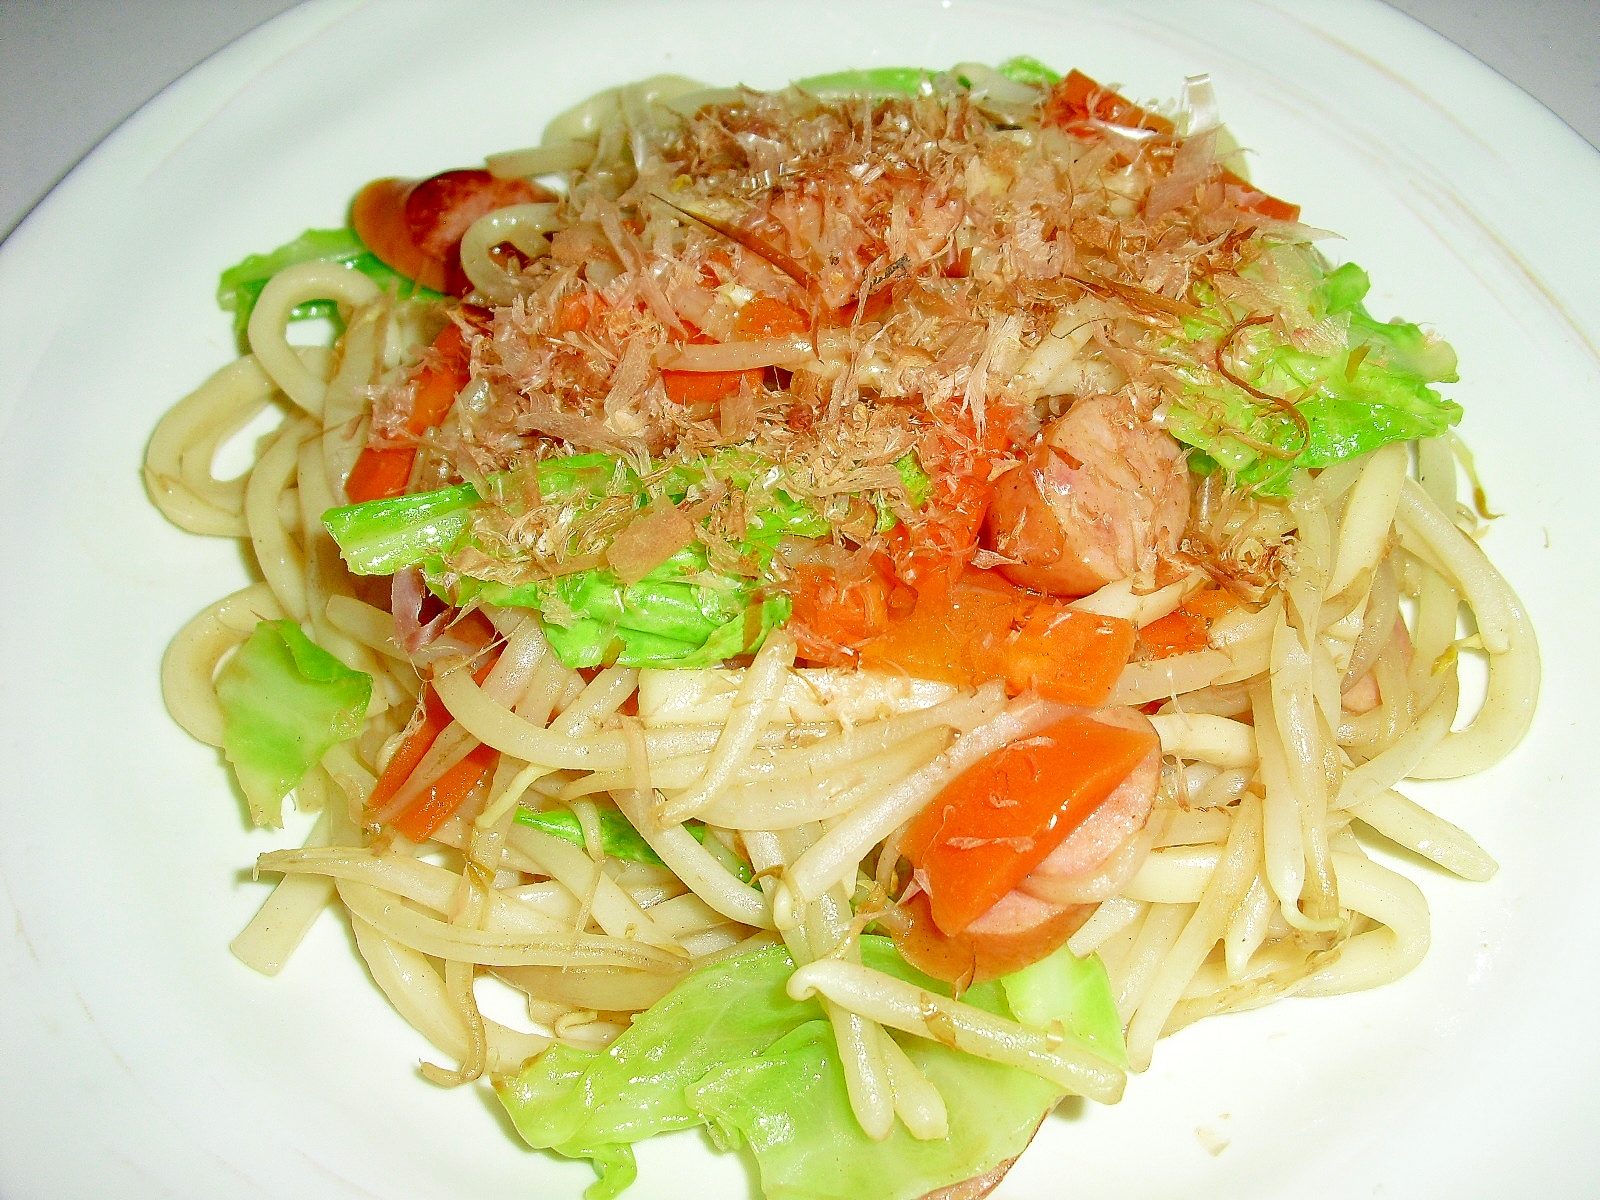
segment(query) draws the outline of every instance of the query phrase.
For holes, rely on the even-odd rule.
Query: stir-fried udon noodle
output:
[[[170,410],[148,448],[150,495],[184,529],[249,540],[261,579],[196,616],[169,649],[162,683],[176,720],[233,759],[259,824],[287,794],[317,818],[305,846],[263,854],[259,872],[282,879],[233,948],[247,964],[274,974],[330,899],[343,907],[372,978],[442,1059],[422,1069],[436,1083],[513,1078],[554,1044],[599,1051],[694,973],[783,946],[789,997],[819,1000],[861,1131],[945,1137],[953,1104],[908,1051],[930,1040],[1107,1103],[1123,1092],[1118,1054],[967,999],[968,990],[1061,952],[1101,962],[1131,1071],[1147,1068],[1159,1038],[1210,1014],[1377,986],[1413,969],[1429,946],[1429,909],[1418,885],[1368,853],[1368,829],[1475,881],[1496,867],[1470,836],[1396,788],[1485,770],[1515,747],[1531,719],[1540,667],[1525,611],[1475,542],[1483,511],[1456,498],[1472,464],[1448,427],[1460,413],[1427,385],[1452,376],[1449,349],[1413,327],[1372,320],[1294,208],[1253,188],[1200,80],[1165,117],[1084,81],[966,67],[889,92],[819,85],[765,93],[660,79],[603,93],[554,121],[541,144],[429,181],[372,184],[355,203],[355,232],[390,275],[315,256],[272,272],[248,316],[248,353]],[[251,782],[236,663],[266,627],[309,676],[370,682],[293,778]],[[213,475],[219,448],[273,407],[284,415],[241,478]],[[331,348],[290,339],[299,305],[334,302],[340,331]],[[525,1015],[485,1015],[488,978],[517,991]],[[1487,681],[1464,707],[1458,661],[1487,661]],[[925,979],[862,949],[882,937]]]

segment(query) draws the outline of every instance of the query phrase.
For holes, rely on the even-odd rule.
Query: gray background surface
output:
[[[120,123],[165,86],[222,46],[291,6],[291,0],[0,0],[0,237],[9,232],[67,171]],[[1393,6],[1432,27],[1535,96],[1596,147],[1600,145],[1600,0],[1390,0]]]

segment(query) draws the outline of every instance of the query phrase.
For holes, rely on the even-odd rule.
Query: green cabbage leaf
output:
[[[446,298],[401,275],[373,255],[352,229],[308,229],[297,238],[269,252],[250,255],[221,274],[217,294],[219,307],[234,314],[234,332],[243,345],[252,309],[270,278],[284,269],[307,262],[324,261],[342,265],[366,275],[383,288],[401,297],[440,300]],[[290,314],[296,320],[318,317],[338,319],[335,301],[319,299],[299,304]]]
[[[253,822],[262,826],[280,826],[282,801],[330,748],[357,735],[372,695],[372,677],[349,668],[309,639],[294,620],[262,621],[220,669],[215,683],[224,722],[223,748],[244,793]]]
[[[1462,408],[1430,385],[1456,381],[1456,357],[1451,347],[1409,322],[1375,320],[1362,303],[1370,286],[1366,272],[1352,263],[1333,269],[1310,246],[1284,244],[1242,275],[1263,281],[1263,292],[1281,299],[1271,323],[1249,324],[1264,314],[1242,314],[1240,303],[1227,304],[1204,284],[1198,288],[1203,311],[1184,321],[1184,342],[1170,367],[1179,378],[1179,396],[1168,408],[1167,427],[1175,438],[1196,450],[1189,463],[1202,474],[1221,469],[1236,482],[1264,495],[1286,495],[1293,471],[1330,466],[1394,441],[1438,437],[1461,419]],[[1217,371],[1218,350],[1233,363],[1228,369],[1245,388]],[[1300,413],[1298,421],[1284,410],[1289,403]]]
[[[602,806],[597,811],[601,851],[606,857],[664,867],[662,860],[619,810]],[[515,822],[551,835],[580,848],[586,847],[582,824],[575,812],[565,807],[537,810],[519,806],[515,813]],[[703,822],[689,820],[682,826],[733,874],[747,884],[753,877],[749,865],[714,838],[707,839]]]
[[[949,1112],[950,1134],[945,1139],[918,1141],[899,1124],[882,1143],[866,1137],[852,1115],[831,1028],[818,1000],[794,1001],[784,989],[794,966],[784,947],[771,947],[714,963],[691,974],[602,1052],[555,1046],[515,1077],[496,1082],[496,1092],[522,1137],[532,1146],[592,1161],[599,1175],[586,1200],[613,1200],[637,1177],[631,1145],[655,1134],[705,1125],[720,1147],[750,1146],[769,1200],[912,1200],[926,1192],[984,1174],[1020,1152],[1063,1093],[1053,1084],[1027,1072],[975,1058],[931,1041],[894,1035],[942,1094]],[[1080,1027],[1117,1031],[1114,1003],[1098,960],[1078,961],[1063,947],[1021,988],[1030,1017],[1072,1039]],[[885,937],[862,938],[865,964],[944,995],[948,989],[908,967]],[[961,998],[998,1015],[1013,1016],[1004,979],[972,987]],[[1122,1055],[1120,1035],[1112,1041],[1083,1042],[1097,1054]],[[1081,980],[1054,992],[1050,981]]]

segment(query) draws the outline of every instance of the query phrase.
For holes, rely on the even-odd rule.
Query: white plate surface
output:
[[[1600,1173],[1600,1033],[1591,1013],[1600,977],[1600,891],[1591,886],[1596,573],[1591,515],[1599,512],[1600,242],[1592,217],[1600,157],[1545,110],[1464,54],[1379,4],[1202,0],[1191,4],[944,0],[538,4],[501,0],[371,3],[327,0],[290,12],[176,83],[92,155],[0,249],[0,954],[0,1192],[11,1200],[90,1196],[369,1198],[577,1197],[591,1171],[520,1149],[484,1091],[432,1089],[415,1075],[426,1049],[372,988],[339,921],[326,917],[279,979],[253,976],[225,948],[266,891],[247,877],[254,856],[286,839],[247,830],[218,758],[169,723],[157,694],[160,651],[186,617],[246,578],[236,546],[179,533],[146,504],[137,469],[159,413],[232,355],[229,323],[212,302],[218,268],[314,227],[340,223],[347,198],[371,176],[429,173],[535,140],[547,117],[596,88],[663,71],[763,86],[846,66],[997,61],[1024,51],[1152,98],[1176,96],[1186,75],[1207,71],[1264,187],[1301,204],[1374,277],[1373,312],[1427,320],[1459,350],[1466,421],[1498,519],[1486,544],[1531,608],[1547,655],[1542,713],[1523,748],[1493,771],[1424,797],[1475,833],[1503,865],[1494,882],[1472,886],[1410,863],[1434,909],[1435,947],[1401,983],[1356,997],[1294,1002],[1201,1025],[1167,1040],[1121,1106],[1055,1116],[999,1192],[1002,1197],[1267,1198],[1589,1196]],[[634,1199],[750,1196],[748,1164],[687,1133],[644,1146]]]

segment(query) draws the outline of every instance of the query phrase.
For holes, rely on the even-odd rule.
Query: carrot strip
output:
[[[853,649],[885,632],[888,628],[891,581],[871,563],[862,573],[848,577],[832,567],[803,562],[796,567],[790,628],[796,638],[800,656],[810,662],[844,666],[854,661]]]
[[[1187,598],[1181,607],[1182,611],[1201,617],[1209,624],[1240,607],[1240,601],[1232,593],[1221,587],[1206,587]]]
[[[1262,191],[1227,169],[1223,169],[1221,176],[1225,186],[1234,191],[1233,201],[1238,207],[1247,211],[1253,211],[1273,219],[1288,222],[1298,221],[1301,210],[1300,206],[1284,201]]]
[[[470,352],[459,326],[451,321],[434,341],[431,355],[417,372],[412,407],[406,427],[410,435],[419,436],[443,422],[469,377]],[[362,451],[344,484],[351,504],[404,494],[417,451],[410,447],[376,447],[368,445]]]
[[[1176,132],[1171,121],[1136,105],[1074,69],[1052,91],[1045,104],[1041,123],[1057,126],[1077,135],[1093,135],[1095,123],[1150,130],[1164,136]],[[1300,207],[1260,191],[1233,172],[1223,168],[1220,176],[1237,207],[1277,220],[1292,222],[1299,220]]]
[[[851,300],[834,311],[833,319],[841,325],[850,325],[855,321],[858,310],[862,321],[876,321],[890,308],[894,299],[893,287],[882,286],[868,295],[863,306],[858,300]],[[946,272],[947,276],[954,272],[955,277],[964,277],[970,267],[970,251],[961,251],[954,258],[954,266]]]
[[[384,768],[367,799],[366,807],[374,812],[397,793],[446,727],[450,724],[451,718],[448,711],[431,686],[425,686],[419,701],[422,712],[422,718],[402,742]]]
[[[1042,124],[1070,128],[1097,120],[1111,125],[1152,130],[1164,134],[1174,133],[1174,125],[1166,118],[1151,113],[1074,69],[1053,89],[1045,104]]]
[[[1030,737],[996,751],[962,773],[913,821],[901,843],[900,852],[911,861],[928,896],[935,925],[948,936],[958,934],[1012,890],[1094,812],[1159,742],[1152,730],[1109,725],[1084,715],[1072,715]]]
[[[967,686],[1005,675],[999,664],[1000,642],[1009,635],[1017,609],[1017,590],[990,574],[971,569],[947,586],[919,586],[916,606],[908,613],[890,621],[883,635],[861,646],[860,660],[863,667],[905,671],[912,676]]]
[[[556,314],[555,331],[557,335],[587,329],[604,306],[599,297],[585,291],[569,293],[559,303]]]
[[[408,447],[380,447],[367,446],[361,451],[344,484],[350,503],[360,503],[368,500],[395,497],[403,494],[409,481],[415,457],[415,449]]]
[[[431,348],[438,365],[425,365],[418,375],[412,412],[406,426],[411,433],[420,434],[440,424],[448,414],[468,377],[470,350],[458,324],[451,322],[437,336]]]
[[[490,774],[499,753],[493,747],[480,743],[462,759],[446,771],[415,801],[410,804],[393,822],[393,827],[412,842],[420,843],[430,837],[465,801],[472,791]]]
[[[454,719],[431,685],[424,685],[418,702],[420,718],[398,747],[380,775],[366,801],[366,809],[376,812],[402,788],[438,738]],[[480,664],[473,672],[474,680],[481,684],[497,659],[497,653]]]
[[[737,393],[746,380],[752,388],[762,385],[765,373],[762,369],[738,371],[684,371],[667,369],[661,371],[662,382],[669,399],[680,405],[713,404]],[[745,303],[735,320],[735,335],[740,340],[756,340],[809,331],[811,326],[808,318],[789,306],[769,297],[758,296]],[[705,343],[711,339],[697,333],[690,342]]]
[[[994,492],[988,480],[969,474],[934,474],[931,481],[930,497],[921,521],[913,525],[898,524],[888,533],[889,545],[900,579],[921,591],[950,585],[969,561]]]

